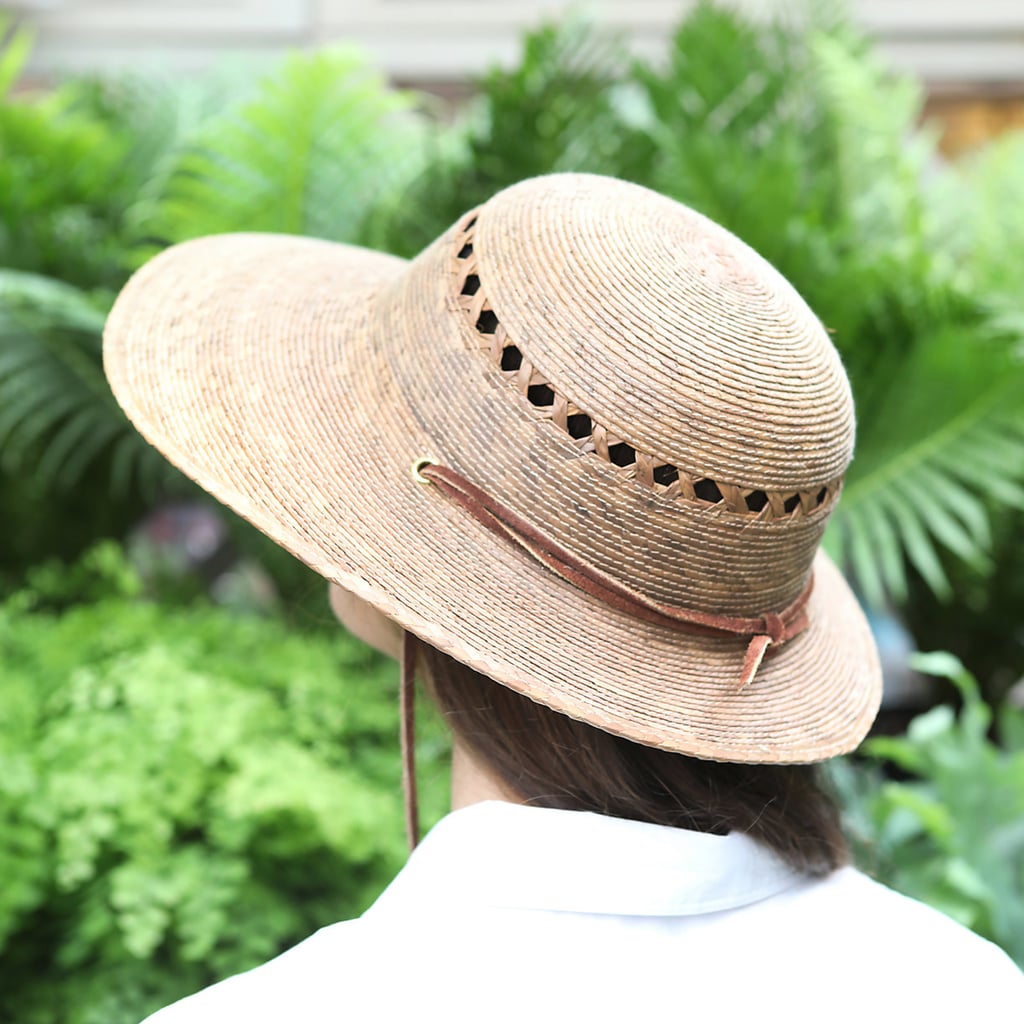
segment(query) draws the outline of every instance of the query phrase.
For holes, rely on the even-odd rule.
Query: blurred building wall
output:
[[[623,33],[637,53],[653,56],[663,52],[666,35],[688,5],[687,0],[481,0],[117,0],[0,0],[0,4],[36,27],[39,36],[32,69],[42,79],[59,72],[121,68],[161,68],[183,73],[197,72],[229,54],[248,57],[271,56],[291,47],[309,47],[342,40],[355,42],[372,52],[382,68],[397,80],[450,93],[493,62],[514,60],[519,33],[526,27],[569,10],[583,10]],[[851,16],[874,37],[895,66],[924,77],[939,112],[958,127],[950,138],[963,139],[1024,117],[1024,0],[847,0]],[[800,7],[774,0],[732,0],[735,5],[758,16]]]

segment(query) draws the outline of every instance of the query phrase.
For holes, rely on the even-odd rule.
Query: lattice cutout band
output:
[[[549,420],[564,432],[582,453],[595,455],[619,469],[622,477],[635,480],[666,498],[694,502],[703,507],[745,516],[752,520],[766,521],[807,516],[833,503],[841,487],[841,478],[800,491],[772,491],[742,487],[688,472],[634,446],[608,430],[561,393],[531,363],[496,316],[479,276],[473,238],[477,217],[471,214],[455,237],[454,275],[456,304],[466,313],[481,347],[541,418]]]

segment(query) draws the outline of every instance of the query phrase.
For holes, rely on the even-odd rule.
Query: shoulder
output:
[[[925,993],[925,1005],[970,1005],[975,1013],[987,1006],[1005,1009],[1009,999],[1019,1006],[1024,998],[1024,974],[1001,948],[975,934],[940,911],[886,887],[853,868],[845,868],[822,881],[797,888],[779,909],[804,930],[804,944],[812,945],[817,937],[827,937],[832,957],[849,966],[861,965],[870,972],[864,976],[874,990],[906,993],[908,1008]]]
[[[301,1021],[305,1024],[336,1024],[338,1007],[343,1005],[358,1013],[359,990],[371,992],[386,978],[386,957],[373,954],[377,944],[376,931],[370,922],[359,919],[336,924],[323,929],[278,957],[250,971],[231,977],[165,1008],[145,1020],[144,1024],[223,1024],[227,1021],[244,1021],[248,1024],[279,1024],[283,1021]]]
[[[725,1021],[762,1020],[818,1021],[825,1006],[830,1020],[1014,1020],[1024,1000],[1024,976],[1003,952],[928,906],[898,894],[851,868],[823,880],[800,882],[774,896],[734,910],[666,918],[519,910],[419,912],[366,917],[328,927],[266,965],[211,987],[156,1014],[146,1024],[220,1024],[224,1022],[334,1024],[341,1018],[396,1021],[421,1010],[424,993],[444,994],[447,1020],[478,1020],[483,1005],[491,1022],[520,1021],[543,1008],[541,1019],[619,1020],[629,1016],[657,1016],[676,1003],[684,987],[690,1011]],[[600,986],[566,984],[566,979],[601,977]]]
[[[870,927],[883,933],[876,938],[877,942],[914,940],[922,950],[926,949],[935,956],[963,955],[1013,964],[1003,951],[936,909],[887,887],[854,868],[844,868],[820,883],[817,898],[823,910],[833,911],[840,909],[853,934],[857,926]],[[1013,968],[1017,975],[1024,978],[1017,969]]]

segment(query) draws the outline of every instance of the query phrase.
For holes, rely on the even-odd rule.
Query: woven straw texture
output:
[[[845,375],[826,333],[792,288],[748,247],[704,217],[640,187],[592,176],[560,174],[516,184],[464,218],[411,263],[348,246],[283,236],[227,235],[185,243],[158,256],[132,279],[114,307],[106,331],[105,360],[114,392],[144,436],[204,487],[323,575],[369,601],[428,642],[551,708],[647,744],[717,760],[786,763],[821,759],[853,748],[867,731],[880,699],[880,674],[871,634],[845,581],[817,548],[853,447],[852,403]],[[715,613],[754,616],[783,608],[815,577],[808,629],[767,657],[749,686],[736,687],[745,640],[699,636],[639,621],[573,588],[512,544],[505,544],[409,471],[423,456],[450,467],[586,561],[654,601]]]

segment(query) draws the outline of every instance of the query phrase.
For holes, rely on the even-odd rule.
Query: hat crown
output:
[[[797,491],[837,481],[852,457],[854,434],[853,402],[845,372],[824,328],[792,286],[767,262],[728,231],[687,207],[636,185],[590,175],[559,175],[525,181],[498,194],[480,210],[473,231],[476,272],[493,313],[538,376],[603,427],[635,448],[698,478],[767,491]]]
[[[516,184],[466,216],[418,257],[378,302],[378,347],[417,426],[431,438],[431,451],[416,452],[449,466],[592,566],[656,602],[713,612],[750,616],[787,607],[802,591],[853,445],[852,403],[846,376],[825,331],[791,286],[766,262],[731,234],[680,204],[638,186],[588,175],[555,175]]]

